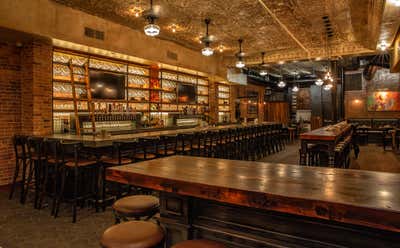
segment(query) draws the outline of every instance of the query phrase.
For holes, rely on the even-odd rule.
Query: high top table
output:
[[[266,163],[182,156],[174,156],[107,169],[107,180],[125,183],[160,191],[161,215],[160,221],[167,231],[166,239],[168,247],[178,241],[190,238],[207,238],[221,241],[232,247],[381,247],[400,247],[400,174],[315,167],[305,167],[294,165]]]

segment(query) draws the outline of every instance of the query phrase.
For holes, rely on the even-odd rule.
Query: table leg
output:
[[[301,141],[300,158],[300,165],[306,165],[307,163],[307,142],[304,140]]]

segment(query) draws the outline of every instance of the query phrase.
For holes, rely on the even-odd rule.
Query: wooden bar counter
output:
[[[335,147],[338,142],[343,139],[347,136],[351,135],[352,130],[352,126],[345,122],[341,122],[334,125],[329,126],[316,129],[309,132],[304,133],[300,135],[301,144],[300,155],[300,165],[307,165],[307,154],[309,145],[322,145],[324,151],[326,151],[328,155],[328,167],[335,167]]]
[[[181,240],[191,238],[207,238],[222,241],[230,247],[400,247],[400,175],[387,173],[302,166],[182,156],[174,156],[117,167],[107,169],[107,180],[135,185],[160,191],[161,213],[161,222],[166,227],[168,246]]]

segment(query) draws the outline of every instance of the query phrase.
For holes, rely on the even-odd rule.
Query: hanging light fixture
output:
[[[144,17],[147,19],[148,23],[144,28],[144,31],[146,35],[154,37],[155,36],[159,35],[160,31],[160,27],[159,26],[155,24],[155,19],[156,21],[157,17],[154,13],[153,6],[153,2],[154,1],[150,0],[150,9],[149,14],[148,14]]]
[[[238,61],[237,59],[236,66],[238,68],[243,68],[245,67],[245,63],[243,61],[243,55],[244,55],[242,51],[242,47],[243,39],[240,39],[238,40],[239,44],[239,51],[237,55]]]
[[[263,68],[262,68],[259,73],[261,77],[262,76],[265,76],[269,73]],[[262,57],[262,63],[259,65],[262,67],[266,66],[265,65],[264,59],[265,55],[265,52],[263,52],[261,53]]]
[[[286,84],[285,82],[281,80],[278,84],[277,84],[279,88],[283,88],[287,85]]]
[[[318,86],[322,86],[324,83],[322,79],[318,78],[315,82],[316,85]]]
[[[331,84],[327,84],[323,86],[323,89],[326,91],[328,91],[332,89],[333,85]]]
[[[208,17],[206,20],[205,18],[206,30],[206,36],[202,38],[202,43],[206,44],[205,45],[205,46],[202,50],[202,55],[206,56],[210,56],[213,55],[214,51],[210,46],[211,41],[208,30],[209,30],[209,25],[211,21]]]
[[[293,92],[298,92],[299,90],[300,89],[296,86],[295,85],[292,89]]]

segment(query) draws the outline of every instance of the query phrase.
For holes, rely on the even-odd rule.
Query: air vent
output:
[[[331,21],[330,20],[329,16],[326,15],[322,17],[325,28],[326,33],[328,38],[332,38],[334,36],[334,32]]]
[[[100,40],[104,40],[104,32],[87,27],[85,27],[84,31],[84,35],[88,37]]]
[[[178,55],[176,53],[169,51],[167,51],[167,58],[169,58],[169,59],[177,61],[178,59]]]

